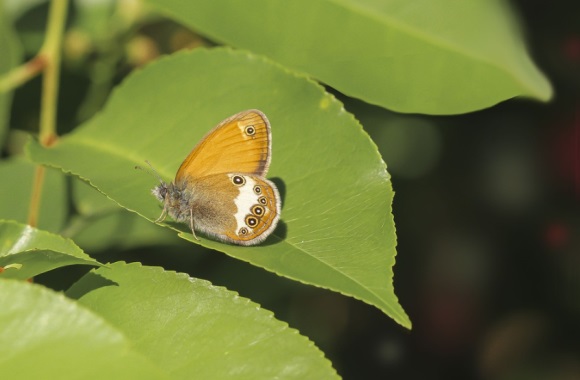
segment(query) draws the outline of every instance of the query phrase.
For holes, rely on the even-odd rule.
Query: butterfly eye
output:
[[[162,198],[165,199],[168,191],[167,187],[163,186],[162,188],[161,186],[159,193]]]
[[[256,226],[258,224],[258,220],[256,217],[249,215],[248,215],[245,220],[246,224],[250,227],[252,228]]]
[[[258,195],[262,193],[262,190],[260,186],[256,185],[254,188],[255,195],[256,194]]]
[[[237,175],[236,175],[232,177],[232,180],[233,184],[238,185],[236,186],[241,186],[245,184],[245,178],[241,176]]]
[[[256,131],[253,125],[252,125],[245,127],[245,131],[246,135],[251,136],[253,136],[256,132]]]
[[[238,235],[247,235],[248,233],[248,229],[244,227],[243,227],[241,228],[240,229]]]
[[[258,197],[258,202],[262,204],[262,205],[266,205],[267,204],[267,200],[265,196],[264,198],[263,196],[259,198]]]
[[[252,214],[253,214],[259,217],[263,215],[265,210],[264,209],[262,206],[258,205],[253,205],[251,209]]]

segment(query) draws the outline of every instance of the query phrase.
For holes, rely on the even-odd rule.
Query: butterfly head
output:
[[[157,172],[154,168],[149,161],[145,160],[145,162],[149,165],[150,169],[144,168],[140,166],[134,167],[137,169],[143,170],[158,179],[160,184],[156,186],[156,187],[152,189],[152,193],[160,202],[164,203],[168,193],[173,189],[172,183],[168,184],[162,180],[161,176]]]
[[[175,218],[178,219],[183,214],[188,214],[189,201],[187,203],[188,197],[184,193],[183,189],[179,188],[173,183],[166,183],[161,181],[159,185],[155,186],[151,191],[154,196],[163,204],[165,209]]]
[[[168,213],[174,220],[181,222],[190,221],[191,217],[191,209],[192,207],[191,202],[192,196],[190,192],[184,188],[177,185],[172,182],[168,183],[161,181],[160,184],[154,187],[151,192],[163,205],[163,210],[162,214],[158,219],[158,221],[162,221]]]
[[[166,182],[162,182],[151,190],[152,193],[160,202],[164,203],[166,198],[169,191],[169,186]]]

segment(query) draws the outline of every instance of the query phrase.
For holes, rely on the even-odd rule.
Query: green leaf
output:
[[[90,180],[91,184],[123,206],[155,221],[161,212],[160,204],[150,195],[150,189],[157,184],[156,178],[133,168],[148,159],[165,180],[173,177],[182,160],[202,136],[222,119],[244,109],[259,108],[267,114],[272,124],[273,142],[273,158],[268,176],[279,182],[283,199],[282,222],[271,238],[262,245],[250,248],[229,245],[202,238],[201,244],[287,277],[340,292],[376,306],[404,326],[410,327],[410,321],[398,302],[392,285],[396,239],[391,207],[393,193],[386,167],[375,146],[356,120],[342,108],[342,104],[313,82],[296,76],[265,60],[249,54],[222,49],[208,50],[201,49],[165,58],[132,75],[114,94],[102,113],[47,150],[36,144],[29,144],[29,153],[35,161],[58,167]],[[187,226],[168,223],[183,232],[183,236],[192,239]]]
[[[22,56],[21,47],[4,8],[4,4],[0,4],[0,78],[11,69],[21,62]],[[12,92],[4,93],[0,90],[0,147],[2,147],[8,126],[10,115],[10,109],[12,101]]]
[[[119,207],[115,202],[82,181],[78,180],[73,182],[72,191],[74,204],[79,215],[75,216],[65,231],[64,234],[85,250],[92,252],[103,251],[113,246],[126,249],[149,245],[175,245],[181,242],[176,240],[173,232],[167,229],[162,229],[133,213]]]
[[[547,101],[552,95],[550,84],[531,61],[514,17],[503,0],[413,0],[323,0],[317,1],[303,0],[285,1],[251,0],[234,2],[226,0],[202,1],[148,0],[156,7],[173,18],[218,41],[265,55],[289,67],[306,73],[350,96],[400,112],[439,114],[464,113],[488,107],[516,96],[525,96]]]
[[[126,338],[117,330],[109,325],[102,319],[63,296],[40,286],[19,281],[7,280],[0,280],[0,341],[0,365],[2,378],[14,380],[41,379],[165,379],[159,370],[149,361],[133,351]]]
[[[330,363],[312,343],[282,322],[274,319],[272,313],[226,289],[213,286],[206,281],[190,278],[186,275],[173,272],[165,272],[161,268],[143,267],[139,264],[114,263],[109,267],[90,272],[66,293],[100,315],[131,339],[134,347],[174,378],[190,379],[194,373],[196,378],[203,379],[235,378],[240,379],[269,379],[276,378],[293,379],[321,379],[338,378]]]
[[[0,235],[2,239],[0,243],[0,267],[6,268],[0,274],[0,278],[8,278],[27,279],[56,268],[71,265],[89,265],[100,266],[102,265],[87,255],[70,240],[54,234],[12,221],[0,220]]]
[[[0,188],[0,209],[0,219],[9,219],[23,223],[27,222],[33,184],[37,165],[18,158],[0,162],[0,177],[3,184]],[[59,232],[64,225],[68,210],[68,204],[65,177],[60,171],[47,169],[44,176],[38,221],[38,228],[52,232]]]

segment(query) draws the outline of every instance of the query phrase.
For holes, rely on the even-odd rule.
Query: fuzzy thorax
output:
[[[179,188],[173,183],[167,183],[163,182],[151,190],[152,194],[164,205],[164,209],[175,221],[182,222],[189,222],[191,213],[191,197],[189,192],[183,188]]]

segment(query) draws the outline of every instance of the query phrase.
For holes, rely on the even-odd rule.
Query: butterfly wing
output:
[[[184,160],[177,172],[175,182],[179,183],[188,178],[198,178],[214,174],[239,172],[253,174],[259,176],[265,176],[270,163],[271,139],[270,123],[264,114],[258,110],[247,110],[234,115],[223,121],[206,135],[194,148]]]
[[[206,234],[227,242],[243,245],[253,245],[261,242],[274,231],[279,219],[281,210],[280,196],[275,184],[260,176],[241,173],[224,173],[201,177],[191,184],[191,203],[194,228]]]

